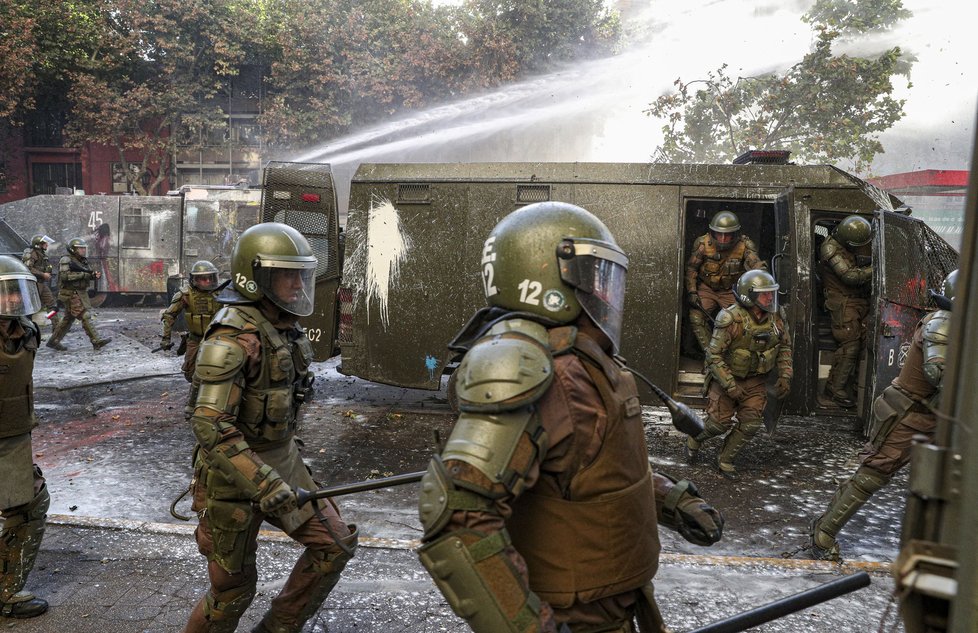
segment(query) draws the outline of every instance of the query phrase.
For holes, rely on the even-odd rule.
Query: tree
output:
[[[428,0],[334,0],[330,2],[282,1],[282,23],[290,26],[275,32],[276,51],[272,54],[262,121],[267,146],[284,149],[324,142],[354,127],[375,121],[409,109],[416,109],[495,86],[579,55],[607,53],[618,41],[618,16],[604,10],[602,0],[542,0],[530,3],[472,0],[458,7],[434,7]]]
[[[90,141],[116,147],[124,171],[136,192],[144,196],[167,177],[177,146],[194,146],[207,130],[227,128],[221,96],[244,59],[244,48],[250,44],[246,26],[254,22],[255,5],[229,0],[105,0],[112,5],[100,12],[100,26],[104,48],[98,54],[87,57],[79,70],[71,75],[72,116],[66,131],[70,140],[77,144]],[[136,165],[129,162],[132,154],[142,157]]]
[[[893,98],[893,76],[908,75],[913,59],[894,46],[873,57],[859,57],[834,53],[833,47],[871,31],[885,30],[911,15],[898,0],[818,0],[802,19],[812,25],[814,41],[811,51],[782,74],[772,73],[754,77],[731,77],[726,63],[702,79],[688,82],[676,79],[677,92],[659,97],[645,113],[665,119],[663,143],[656,149],[652,160],[679,162],[727,162],[748,149],[788,149],[798,161],[821,163],[851,161],[854,172],[865,172],[876,155],[884,150],[878,136],[902,118],[904,100]]]

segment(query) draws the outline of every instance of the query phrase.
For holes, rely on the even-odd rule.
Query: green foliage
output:
[[[731,77],[725,64],[703,79],[687,82],[676,79],[676,93],[664,95],[651,104],[646,114],[665,119],[663,144],[654,153],[653,160],[679,162],[728,162],[744,151],[757,148],[790,150],[795,161],[816,163],[850,161],[855,172],[865,172],[876,155],[884,150],[878,136],[902,118],[904,100],[893,98],[893,76],[908,73],[913,58],[905,57],[898,46],[867,58],[832,53],[833,44],[871,29],[887,28],[908,15],[899,0],[818,0],[804,19],[813,25],[814,43],[811,51],[782,74],[773,73],[755,77]]]
[[[66,130],[69,140],[75,143],[96,142],[117,148],[125,172],[138,193],[145,194],[165,179],[179,141],[184,145],[191,145],[210,127],[225,127],[222,91],[245,59],[244,48],[249,42],[244,31],[249,16],[244,6],[225,0],[161,0],[157,2],[136,0],[107,0],[113,6],[99,15],[104,48],[71,76],[72,117]],[[134,153],[141,157],[139,165],[130,164],[129,157]]]
[[[22,125],[26,115],[41,101],[49,100],[53,97],[62,98],[69,84],[68,74],[84,60],[100,49],[99,34],[96,24],[101,7],[99,0],[63,0],[53,3],[40,3],[29,0],[0,0],[0,110],[0,121]]]
[[[488,88],[576,57],[606,53],[614,48],[620,32],[616,14],[607,13],[601,0],[534,0],[530,2],[471,0],[459,7],[436,7],[428,0],[64,0],[48,4],[31,0],[0,0],[0,124],[13,121],[36,106],[50,102],[69,115],[65,134],[70,144],[96,143],[114,146],[135,191],[146,194],[166,177],[178,148],[226,143],[228,103],[239,74],[246,72],[260,76],[262,142],[268,148],[287,152],[325,141],[358,125]]]

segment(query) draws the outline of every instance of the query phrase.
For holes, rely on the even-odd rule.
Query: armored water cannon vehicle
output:
[[[779,283],[780,302],[794,337],[794,379],[783,409],[788,413],[867,417],[873,397],[888,384],[899,368],[917,319],[928,309],[927,286],[957,266],[957,253],[923,223],[898,211],[902,203],[883,191],[835,167],[780,164],[473,163],[469,164],[362,164],[352,179],[339,310],[340,372],[373,381],[416,388],[438,389],[460,359],[446,345],[484,301],[480,276],[483,239],[504,215],[530,203],[556,199],[587,208],[607,225],[629,257],[622,356],[677,399],[701,405],[704,361],[689,332],[683,272],[694,239],[706,232],[711,218],[721,210],[734,211]],[[835,347],[816,269],[819,246],[843,218],[858,213],[873,223],[874,298],[859,376],[858,407],[846,410],[820,397]],[[525,301],[540,300],[532,279],[528,280]]]

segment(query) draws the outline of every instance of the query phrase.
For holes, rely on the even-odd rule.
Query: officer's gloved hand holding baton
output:
[[[168,350],[172,349],[173,345],[170,337],[161,337],[160,350]]]
[[[261,512],[267,515],[278,517],[297,509],[297,498],[295,493],[290,486],[280,479],[271,486],[259,500],[259,508]]]
[[[701,300],[697,292],[688,292],[688,303],[692,306],[697,308],[701,308],[702,306]]]
[[[682,537],[693,544],[704,546],[712,545],[721,539],[724,522],[722,514],[703,499],[687,492],[679,501],[676,507],[676,512],[678,516],[677,529]]]

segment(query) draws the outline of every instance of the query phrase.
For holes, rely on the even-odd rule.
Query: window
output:
[[[0,160],[0,193],[7,193],[7,177],[5,163]]]
[[[81,188],[82,172],[80,163],[32,163],[31,168],[32,181],[31,186],[31,195],[55,194],[58,187],[71,188]]]
[[[188,202],[187,206],[185,220],[186,224],[184,229],[188,232],[213,233],[215,232],[217,225],[216,213],[217,203],[213,202],[204,202],[200,201],[192,204]]]
[[[142,208],[132,208],[124,212],[121,225],[122,239],[121,246],[131,248],[150,248],[150,222],[151,218],[148,214],[144,214]]]
[[[112,163],[112,193],[125,193],[132,190],[132,186],[126,176],[121,162]],[[140,170],[138,166],[133,164],[128,164],[129,169],[135,178],[139,177]]]

